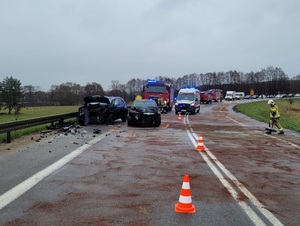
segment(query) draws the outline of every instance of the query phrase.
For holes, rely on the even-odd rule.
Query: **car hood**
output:
[[[157,113],[159,111],[158,107],[135,107],[134,109],[137,111],[144,113]]]
[[[96,95],[92,96],[88,96],[83,99],[85,103],[99,102],[103,103],[110,104],[110,102],[108,98],[104,96]]]

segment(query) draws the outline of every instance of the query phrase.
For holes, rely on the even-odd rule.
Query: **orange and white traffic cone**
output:
[[[179,197],[179,201],[176,205],[175,203],[175,212],[182,213],[195,213],[196,211],[194,206],[192,203],[190,187],[189,180],[189,175],[184,175],[184,177],[181,192]]]
[[[180,111],[178,114],[178,120],[181,121],[182,119]]]
[[[202,133],[201,133],[198,139],[198,143],[196,149],[196,150],[200,151],[204,151],[205,149],[203,142],[203,140]]]

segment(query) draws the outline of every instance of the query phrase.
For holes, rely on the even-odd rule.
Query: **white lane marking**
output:
[[[0,210],[15,200],[26,192],[45,178],[50,175],[57,170],[82,153],[87,149],[104,138],[107,134],[105,133],[89,142],[89,143],[82,146],[72,152],[54,163],[43,170],[42,170],[24,181],[19,184],[13,188],[6,192],[0,196]]]
[[[211,153],[207,147],[205,147],[205,150],[210,157],[219,167],[232,182],[237,186],[262,213],[264,215],[265,215],[268,220],[274,225],[283,225],[271,212],[267,210],[265,206],[257,200],[255,196],[245,187],[241,184],[238,180],[230,171],[226,169],[224,165]]]
[[[231,181],[241,190],[244,194],[258,209],[273,225],[283,226],[283,224],[269,211],[265,208],[262,203],[260,203],[250,191],[244,187],[230,171],[226,169],[224,165],[210,152],[208,148],[204,144],[205,152],[198,151],[200,154],[207,163],[208,165],[221,182],[227,189],[233,197],[233,198],[237,200],[239,204],[245,212],[251,219],[256,225],[266,225],[261,219],[252,209],[246,202],[238,200],[238,194],[234,189],[222,175],[219,170],[215,167],[207,157],[205,154],[206,152],[210,157],[218,166]],[[191,141],[196,149],[197,145],[198,136],[194,133],[192,133],[188,130],[186,130]],[[187,123],[190,123],[187,117]]]
[[[200,155],[201,155],[208,165],[209,167],[221,182],[224,186],[229,192],[232,196],[237,202],[238,204],[242,209],[245,212],[255,225],[260,226],[266,225],[261,219],[252,209],[245,201],[241,201],[237,198],[239,197],[237,192],[235,190],[229,183],[222,175],[220,172],[207,157],[204,153],[199,151]],[[195,147],[196,147],[197,144],[194,139],[192,135],[187,131],[190,138],[190,139]]]

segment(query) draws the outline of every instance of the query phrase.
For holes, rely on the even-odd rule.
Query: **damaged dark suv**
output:
[[[143,99],[141,100],[135,100],[132,104],[129,109],[127,121],[127,125],[130,126],[138,125],[145,126],[152,126],[159,127],[161,123],[161,113],[158,106],[154,100]]]
[[[91,123],[113,124],[115,120],[120,119],[124,122],[126,121],[128,112],[127,104],[123,98],[119,97],[92,95],[94,96],[88,96],[84,98],[84,105],[78,109],[78,122],[82,125],[87,125]]]

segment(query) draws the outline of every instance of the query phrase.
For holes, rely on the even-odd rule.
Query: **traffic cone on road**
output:
[[[182,119],[180,111],[178,114],[178,120],[181,121]]]
[[[189,175],[184,175],[184,177],[181,192],[179,197],[179,201],[176,205],[175,203],[175,212],[182,213],[195,213],[196,211],[194,206],[192,203],[190,187],[189,180]]]
[[[205,149],[203,142],[203,140],[202,133],[201,133],[198,139],[198,143],[196,149],[196,150],[200,151],[204,151]]]

